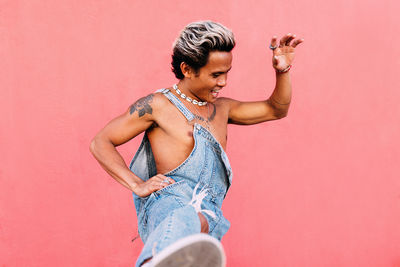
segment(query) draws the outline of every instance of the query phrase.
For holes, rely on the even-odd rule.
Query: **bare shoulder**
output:
[[[155,92],[157,93],[152,93],[142,97],[134,102],[129,108],[129,115],[135,115],[136,113],[139,118],[147,115],[154,116],[154,113],[157,112],[162,105],[165,104],[165,97],[161,94],[163,93]]]
[[[216,115],[219,117],[225,118],[223,120],[229,121],[229,115],[231,107],[233,104],[235,100],[225,97],[218,97],[216,101],[213,103],[214,109],[214,113],[218,113]]]
[[[229,111],[230,108],[235,105],[239,103],[240,102],[236,100],[231,98],[223,97],[219,97],[215,103],[217,105],[221,108],[225,109]]]

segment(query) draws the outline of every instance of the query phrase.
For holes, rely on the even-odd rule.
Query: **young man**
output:
[[[171,87],[159,90],[136,101],[126,112],[109,122],[94,138],[90,146],[90,150],[101,165],[114,179],[133,192],[138,219],[139,233],[145,245],[137,261],[136,266],[184,266],[225,266],[225,258],[220,240],[230,227],[230,223],[222,216],[221,206],[231,182],[232,172],[225,150],[227,142],[227,123],[249,125],[286,117],[291,99],[291,83],[289,71],[294,57],[295,47],[303,41],[290,33],[281,38],[278,45],[277,37],[273,37],[269,48],[273,50],[272,65],[276,72],[276,86],[271,96],[266,100],[251,102],[243,102],[227,98],[218,97],[219,92],[227,83],[228,73],[232,66],[232,50],[235,44],[232,32],[221,24],[209,21],[202,21],[188,24],[174,43],[172,59],[172,69],[179,82]],[[145,131],[144,138],[129,168],[115,148]]]

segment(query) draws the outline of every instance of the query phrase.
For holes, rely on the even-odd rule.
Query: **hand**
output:
[[[292,44],[290,44],[293,39],[295,39],[296,35],[293,35],[289,33],[280,39],[280,43],[278,47],[277,48],[273,50],[273,56],[272,60],[273,66],[276,70],[281,71],[285,69],[290,65],[291,65],[294,59],[295,52],[295,48],[296,46],[304,41],[304,39],[297,39],[292,42]],[[277,46],[277,37],[275,36],[274,35],[271,41],[271,46],[273,47]]]
[[[140,197],[146,197],[155,191],[159,190],[171,184],[175,183],[175,182],[172,178],[168,177],[165,176],[161,174],[157,174],[146,181],[140,184],[138,184],[136,188],[134,193]],[[167,180],[171,183],[165,182],[166,181],[164,180]]]

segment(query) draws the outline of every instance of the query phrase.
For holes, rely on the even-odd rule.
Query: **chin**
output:
[[[218,97],[208,96],[210,97],[207,97],[205,101],[210,102],[208,103],[212,103],[216,101]]]
[[[218,96],[213,96],[211,93],[208,97],[208,102],[215,102],[217,100],[219,96],[217,95]]]

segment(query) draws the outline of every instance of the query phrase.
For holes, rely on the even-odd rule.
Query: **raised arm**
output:
[[[90,150],[100,164],[115,180],[139,196],[143,197],[148,195],[154,191],[161,189],[163,180],[168,179],[171,183],[175,182],[171,179],[159,174],[145,182],[131,171],[115,147],[120,145],[130,140],[150,127],[154,123],[156,123],[157,112],[159,112],[160,100],[160,96],[156,94],[151,94],[140,99],[130,106],[127,111],[110,121],[93,139],[90,145]]]
[[[268,99],[261,101],[247,102],[243,102],[231,99],[224,99],[229,106],[229,123],[238,124],[249,125],[282,118],[287,115],[291,100],[292,89],[291,86],[290,69],[294,59],[295,49],[296,46],[304,41],[304,39],[295,39],[296,35],[289,34],[280,39],[280,43],[277,47],[277,38],[275,35],[272,39],[270,48],[273,50],[272,64],[276,74],[276,83],[274,91]]]

